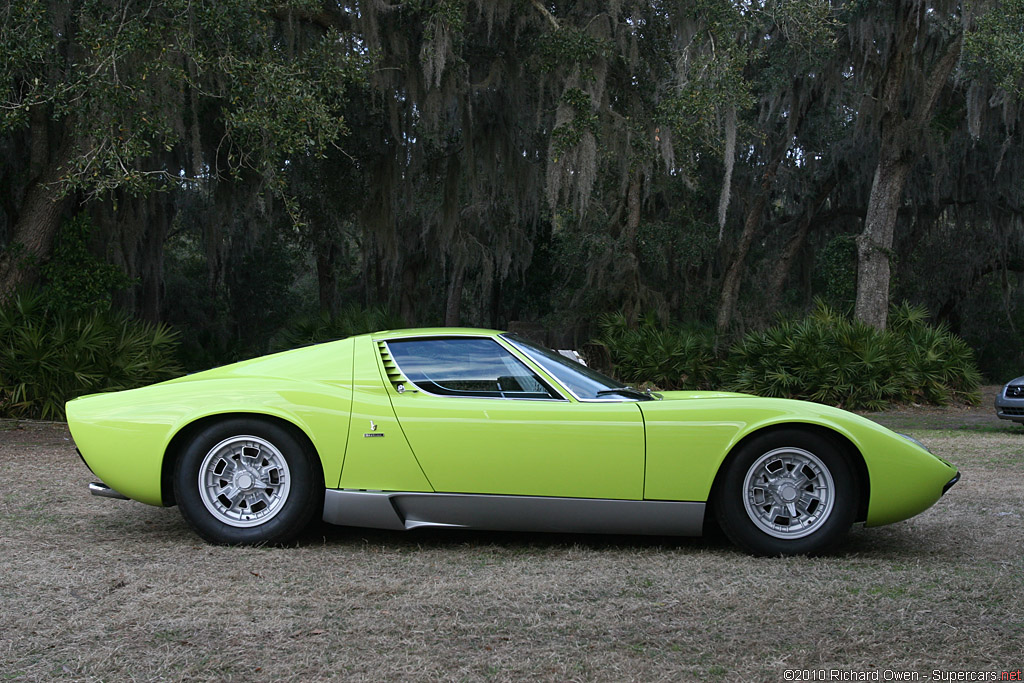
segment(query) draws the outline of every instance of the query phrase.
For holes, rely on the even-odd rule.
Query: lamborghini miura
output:
[[[80,454],[99,481],[90,485],[93,494],[179,508],[188,525],[209,542],[228,544],[282,543],[297,536],[317,515],[334,524],[397,530],[443,527],[540,532],[697,535],[715,521],[730,539],[749,552],[766,555],[820,553],[834,547],[854,524],[877,526],[913,517],[936,502],[959,478],[958,470],[916,442],[860,416],[836,408],[807,402],[716,391],[639,391],[515,334],[475,329],[438,328],[373,333],[271,355],[132,390],[81,397],[66,404],[69,425]]]

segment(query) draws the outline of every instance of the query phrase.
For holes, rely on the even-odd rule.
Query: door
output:
[[[634,402],[578,402],[568,400],[508,350],[490,337],[441,336],[432,338],[398,339],[379,344],[386,368],[391,360],[400,372],[386,371],[394,411],[414,454],[435,492],[448,492],[623,499],[642,499],[645,460],[644,430],[641,412]]]

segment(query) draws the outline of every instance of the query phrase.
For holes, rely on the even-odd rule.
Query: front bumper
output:
[[[1024,387],[1015,380],[1002,388],[995,398],[995,407],[998,418],[1024,423]]]

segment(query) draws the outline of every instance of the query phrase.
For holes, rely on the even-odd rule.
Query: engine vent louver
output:
[[[389,381],[397,391],[398,385],[404,385],[407,381],[394,361],[384,341],[378,341],[378,346],[381,358]]]

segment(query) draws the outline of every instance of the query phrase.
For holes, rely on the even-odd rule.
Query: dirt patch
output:
[[[720,540],[445,532],[392,533],[318,526],[290,548],[225,548],[206,545],[191,533],[175,510],[91,497],[85,487],[91,478],[62,425],[26,424],[0,431],[0,469],[6,476],[0,495],[0,680],[147,680],[254,681],[337,679],[374,680],[786,680],[786,669],[855,672],[1013,671],[1021,667],[1024,638],[1024,522],[1024,432],[965,428],[961,413],[950,411],[943,427],[909,430],[938,454],[960,466],[964,479],[934,507],[913,520],[875,529],[856,529],[838,555],[822,558],[762,559],[748,557]]]

